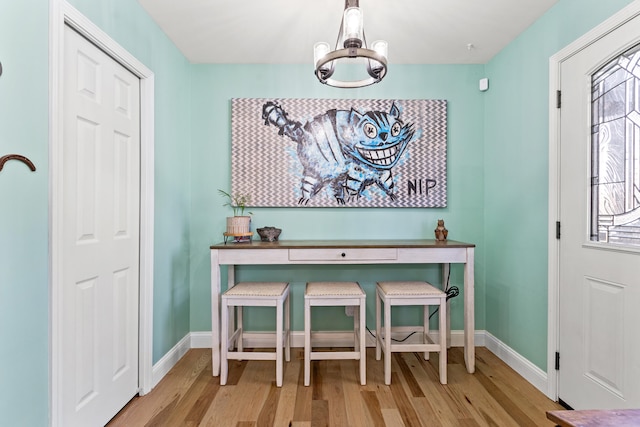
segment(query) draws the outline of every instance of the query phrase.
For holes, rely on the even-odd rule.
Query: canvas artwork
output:
[[[232,123],[232,193],[251,194],[251,207],[446,207],[446,194],[447,104],[445,100],[358,100],[336,99],[274,99],[238,98],[231,101]]]

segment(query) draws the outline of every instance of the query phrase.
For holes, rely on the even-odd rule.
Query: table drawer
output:
[[[289,259],[292,261],[372,261],[380,260],[382,261],[397,260],[397,248],[372,248],[368,249],[348,248],[323,248],[321,249],[289,249]]]

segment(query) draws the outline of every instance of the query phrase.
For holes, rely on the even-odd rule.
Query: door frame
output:
[[[68,25],[126,68],[140,79],[140,159],[140,243],[139,274],[140,290],[139,301],[138,392],[143,395],[149,392],[153,386],[152,371],[153,284],[154,220],[154,73],[72,6],[64,0],[50,0],[49,79],[49,246],[50,259],[49,316],[49,382],[50,420],[52,426],[60,425],[61,408],[60,389],[61,381],[61,328],[62,322],[61,261],[62,221],[63,213],[61,199],[62,170],[61,166],[63,137],[63,107],[62,90],[64,58],[64,26]]]
[[[549,190],[548,233],[548,318],[547,396],[556,401],[558,400],[558,373],[555,369],[555,354],[559,347],[559,317],[560,243],[556,236],[556,221],[560,221],[560,122],[561,109],[557,107],[557,91],[561,86],[561,80],[560,76],[562,63],[606,35],[612,32],[629,21],[640,15],[640,0],[636,0],[558,52],[550,58],[549,75]]]

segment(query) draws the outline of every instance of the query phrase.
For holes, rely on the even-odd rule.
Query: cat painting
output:
[[[398,163],[410,142],[418,137],[412,123],[404,123],[401,117],[400,108],[394,103],[388,112],[378,111],[365,111],[332,109],[316,116],[310,121],[303,123],[290,119],[284,109],[273,101],[264,103],[261,114],[265,124],[275,126],[279,134],[287,137],[297,143],[297,157],[302,166],[301,193],[298,204],[305,205],[323,189],[327,189],[339,205],[343,205],[353,198],[359,198],[368,187],[375,186],[392,200],[396,199],[395,186],[392,170]]]

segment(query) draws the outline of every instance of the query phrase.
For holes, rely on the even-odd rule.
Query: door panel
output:
[[[592,164],[605,154],[591,148],[593,134],[606,139],[608,130],[616,128],[606,117],[596,123],[600,128],[592,127],[595,120],[592,114],[592,76],[604,65],[640,41],[640,18],[636,17],[593,43],[563,62],[560,67],[562,99],[560,126],[560,217],[562,234],[560,239],[559,324],[560,369],[558,375],[558,397],[575,409],[618,408],[640,407],[640,339],[636,328],[640,321],[640,249],[626,245],[592,240],[599,221],[595,217],[591,202],[598,203],[591,188],[614,176],[611,170],[602,170],[599,177],[592,178]],[[617,88],[608,88],[605,98],[617,100],[609,105],[617,108],[636,108],[617,99],[625,93]],[[610,208],[610,204],[603,204],[604,208]]]
[[[64,211],[62,231],[62,341],[61,370],[63,395],[61,399],[62,426],[103,426],[138,392],[139,254],[140,156],[139,79],[70,28],[65,27],[64,54],[63,184],[61,194]]]

